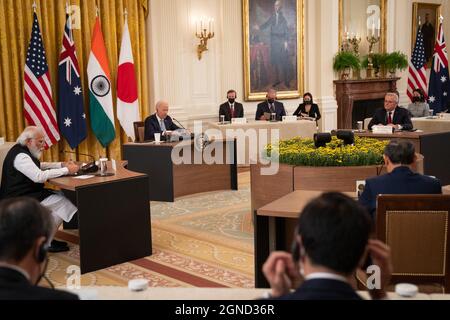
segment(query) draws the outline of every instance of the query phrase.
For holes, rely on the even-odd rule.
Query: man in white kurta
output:
[[[41,157],[45,142],[43,131],[37,127],[27,127],[19,137],[16,144],[8,153],[3,164],[2,181],[0,189],[0,199],[7,198],[25,196],[32,197],[40,201],[42,205],[51,210],[54,221],[55,229],[55,233],[63,221],[69,222],[78,209],[64,196],[62,192],[56,192],[44,188],[44,184],[47,180],[69,174],[76,173],[80,168],[72,162],[63,163],[59,162],[51,163],[40,163],[39,158]],[[68,251],[67,243],[54,240],[51,243],[49,251],[53,252]]]

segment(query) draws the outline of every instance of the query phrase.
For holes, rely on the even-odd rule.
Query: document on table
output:
[[[72,177],[75,179],[85,180],[88,179],[96,177],[93,175],[82,175],[80,176]]]

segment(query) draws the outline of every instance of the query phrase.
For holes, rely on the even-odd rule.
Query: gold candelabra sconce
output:
[[[367,78],[372,78],[373,76],[374,65],[373,64],[373,49],[374,45],[380,41],[380,37],[373,34],[371,36],[367,36],[367,40],[369,44],[368,64],[367,70],[366,72]]]
[[[214,19],[210,19],[206,22],[202,20],[198,21],[196,21],[196,31],[195,35],[200,41],[200,42],[197,46],[197,55],[199,60],[201,60],[203,52],[208,51],[208,46],[207,48],[208,40],[209,40],[213,38],[215,34],[214,31]]]

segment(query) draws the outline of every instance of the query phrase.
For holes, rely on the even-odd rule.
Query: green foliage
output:
[[[374,69],[380,69],[386,66],[386,62],[387,54],[385,53],[376,53],[372,55],[372,61]],[[363,57],[361,64],[363,68],[367,69],[368,67],[368,55],[367,55]]]
[[[383,156],[384,148],[389,142],[375,139],[355,137],[355,145],[344,145],[342,141],[338,139],[334,136],[331,142],[325,146],[327,147],[315,148],[313,139],[295,138],[288,140],[280,141],[279,146],[267,145],[263,154],[266,159],[270,158],[273,152],[279,153],[279,162],[290,165],[299,166],[330,167],[328,166],[361,166],[378,165],[383,163]]]
[[[351,68],[354,70],[360,70],[361,68],[360,62],[359,59],[353,52],[342,51],[338,53],[334,56],[333,63],[333,69],[336,71],[341,71],[347,68]]]
[[[408,60],[407,56],[403,53],[399,51],[398,51],[388,54],[385,61],[387,69],[392,70],[398,70],[396,69],[402,70],[406,69],[408,66]]]

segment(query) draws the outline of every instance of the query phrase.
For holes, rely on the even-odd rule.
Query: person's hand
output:
[[[388,124],[385,126],[393,127],[393,128],[397,129],[397,125],[392,124]]]
[[[369,253],[372,259],[372,263],[380,268],[381,274],[380,281],[381,279],[381,289],[377,290],[369,290],[369,294],[371,295],[372,299],[379,299],[384,298],[387,296],[385,288],[389,283],[393,269],[391,258],[391,252],[389,246],[379,240],[369,239],[367,247]]]
[[[301,116],[304,117],[309,117],[309,114],[305,113],[301,113]]]
[[[164,131],[163,135],[167,136],[171,136],[172,135],[172,131]]]
[[[297,266],[294,262],[291,254],[286,252],[272,252],[264,264],[262,268],[263,273],[269,283],[272,290],[272,297],[279,297],[283,295],[288,294],[294,283],[297,283],[300,278],[300,274]]]
[[[266,120],[265,116],[263,115],[261,116],[260,116],[259,120]]]
[[[69,172],[69,174],[74,174],[78,172],[79,170],[79,166],[72,161],[68,161],[70,162],[63,163],[63,167],[64,167],[68,168]]]

